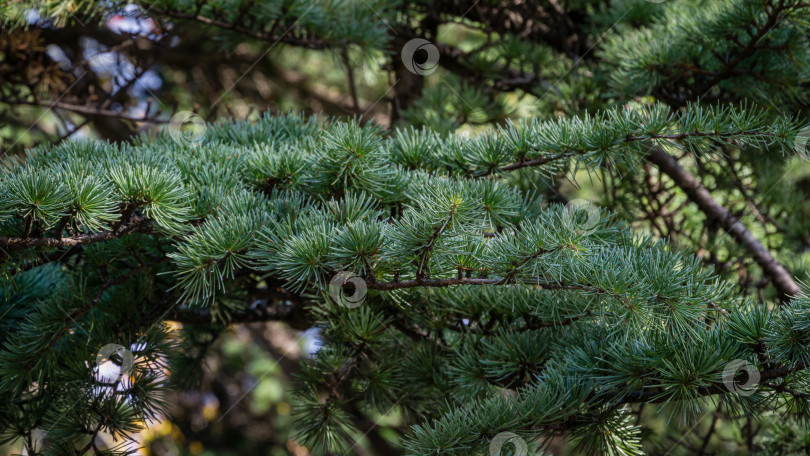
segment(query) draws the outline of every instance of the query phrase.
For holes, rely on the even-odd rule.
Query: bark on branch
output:
[[[670,397],[658,391],[640,390],[631,393],[623,397],[619,403],[659,403],[667,401]],[[784,366],[761,372],[758,385],[764,385],[765,381],[784,377],[808,368],[808,363],[802,362],[791,366]],[[731,393],[727,387],[719,385],[710,385],[698,389],[698,395],[706,396]]]
[[[87,234],[82,234],[70,237],[54,238],[10,237],[0,236],[0,246],[9,251],[13,251],[31,247],[47,247],[52,248],[69,247],[106,241],[116,239],[134,232],[152,233],[151,223],[147,220],[136,216],[132,221],[124,224],[114,230],[109,230]]]
[[[706,215],[716,221],[725,231],[750,252],[753,258],[771,280],[779,293],[783,301],[800,293],[800,289],[790,273],[775,259],[764,245],[730,212],[715,201],[708,189],[704,187],[698,179],[681,166],[675,158],[660,148],[654,146],[648,156],[649,160],[658,166],[661,171],[669,176]]]

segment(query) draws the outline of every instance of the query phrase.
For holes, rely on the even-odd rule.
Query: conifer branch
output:
[[[273,306],[254,306],[240,309],[235,312],[228,314],[227,323],[241,324],[255,322],[278,321],[287,321],[293,318],[295,312],[300,310],[300,305],[304,302],[300,301],[296,303],[280,304]],[[214,321],[214,317],[209,309],[191,310],[187,309],[176,308],[164,317],[168,320],[175,321],[181,323],[199,325],[210,325]]]
[[[675,182],[705,214],[707,218],[716,221],[736,240],[750,252],[753,258],[762,268],[765,274],[769,276],[778,290],[783,301],[799,295],[801,290],[791,275],[773,256],[768,250],[745,226],[742,222],[714,200],[709,191],[690,173],[679,164],[676,159],[658,147],[652,147],[648,156],[650,161],[654,163],[665,173],[672,178]]]
[[[132,233],[154,233],[150,220],[136,216],[134,219],[116,229],[67,237],[55,238],[8,237],[6,236],[0,236],[0,246],[10,251],[15,251],[32,247],[60,248],[71,247],[108,241],[122,237]]]
[[[60,2],[22,0],[5,9],[18,16],[0,35],[0,71],[9,81],[0,115],[18,131],[16,106],[50,101],[64,137],[90,120],[98,136],[116,141],[65,141],[7,159],[0,176],[0,402],[14,405],[0,410],[0,442],[21,437],[29,453],[124,454],[128,447],[102,448],[95,440],[106,432],[124,440],[165,411],[164,375],[185,385],[194,380],[227,324],[273,321],[317,336],[322,346],[298,368],[279,363],[292,376],[295,440],[311,454],[341,454],[362,446],[354,440],[396,409],[409,419],[389,428],[402,434],[395,446],[376,434],[370,451],[420,455],[485,453],[506,434],[516,453],[521,439],[555,438],[583,454],[642,455],[651,413],[672,409],[672,423],[698,415],[704,402],[723,401],[699,443],[684,447],[699,454],[717,453],[715,435],[727,435],[728,416],[743,410],[754,429],[774,417],[801,428],[767,436],[746,432],[748,451],[779,441],[776,451],[790,455],[808,440],[810,340],[810,300],[797,285],[808,226],[802,218],[808,188],[804,118],[810,60],[808,0],[709,0],[698,9],[679,2],[607,2],[598,8],[551,2],[450,0],[333,2],[234,2],[144,0],[141,11],[127,5],[128,21],[143,24],[143,34],[115,28],[107,15],[124,4],[76,0],[68,12]],[[127,141],[130,127],[158,119],[151,102],[132,85],[156,63],[167,95],[202,86],[213,104],[193,92],[179,98],[215,119],[222,96],[260,111],[289,105],[321,110],[306,90],[284,93],[300,63],[247,45],[256,42],[304,48],[308,74],[332,74],[343,65],[348,84],[323,110],[358,114],[361,100],[378,99],[380,84],[358,84],[360,61],[364,80],[389,81],[394,92],[390,132],[369,122],[299,115],[249,115],[251,122],[222,119],[205,125],[203,137],[187,137],[177,125]],[[123,387],[100,377],[98,350],[111,345],[136,352],[137,366]],[[584,189],[609,196],[579,212],[561,178],[582,184],[582,171],[601,174],[601,181]],[[761,376],[755,398],[732,393],[727,376],[742,361]],[[442,70],[426,78],[406,43],[415,38]],[[213,42],[243,41],[238,50],[198,57]],[[437,42],[447,26],[476,29],[449,44]],[[784,175],[792,191],[762,193]],[[166,77],[194,66],[193,83]],[[217,78],[244,65],[253,77]],[[100,24],[73,28],[71,14]],[[145,118],[125,114],[147,101]],[[27,131],[53,137],[39,121]],[[631,403],[673,406],[647,408],[643,417]],[[110,396],[94,394],[99,387],[114,389]],[[734,371],[736,380],[756,378]]]
[[[758,385],[771,386],[765,382],[768,380],[780,379],[804,370],[810,367],[810,362],[800,362],[795,365],[787,365],[763,371],[759,373],[760,374]],[[660,391],[652,391],[646,389],[633,392],[623,396],[619,404],[634,403],[661,403],[669,401],[672,398]],[[729,388],[724,385],[711,385],[697,388],[694,392],[697,397],[709,396],[721,394],[730,394]]]
[[[36,106],[52,109],[59,109],[87,116],[95,116],[118,119],[127,121],[148,123],[155,124],[165,124],[170,123],[168,119],[159,118],[153,115],[149,115],[147,110],[144,115],[138,116],[129,115],[124,112],[115,111],[98,106],[88,105],[79,105],[57,101],[50,101],[39,100],[35,101],[18,101],[14,104]]]
[[[691,131],[668,134],[656,134],[629,136],[614,142],[608,147],[614,147],[634,143],[640,143],[655,140],[677,141],[689,138],[715,138],[719,139],[728,138],[754,137],[758,138],[763,137],[770,137],[775,138],[779,136],[775,133],[759,131],[743,130],[739,130],[731,132]],[[541,166],[554,162],[583,155],[592,152],[592,150],[586,149],[572,150],[564,151],[555,155],[546,155],[536,158],[523,160],[499,167],[497,170],[503,172],[511,171],[523,168]],[[547,152],[538,150],[534,152],[547,153]]]
[[[287,33],[280,35],[274,34],[274,30],[278,24],[276,20],[273,28],[266,32],[258,31],[245,27],[236,22],[232,22],[211,18],[198,14],[192,14],[177,10],[164,9],[157,7],[151,8],[155,13],[172,18],[199,22],[199,23],[233,31],[259,40],[273,43],[278,42],[307,49],[320,50],[326,49],[329,45],[321,38],[316,37],[300,38],[294,36]]]
[[[498,285],[505,285],[507,282],[502,278],[463,278],[433,279],[426,278],[400,281],[386,282],[368,282],[367,288],[384,291],[427,287],[425,288],[441,288],[460,285],[485,286]],[[609,291],[599,288],[586,285],[569,285],[550,282],[544,282],[537,279],[524,279],[516,278],[507,283],[517,283],[536,286],[540,289],[553,290],[572,290],[606,294]]]

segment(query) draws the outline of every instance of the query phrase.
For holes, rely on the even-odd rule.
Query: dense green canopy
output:
[[[276,320],[299,331],[317,329],[321,347],[297,365],[293,381],[293,438],[313,454],[350,454],[384,419],[395,419],[397,433],[374,445],[411,455],[536,453],[551,448],[591,454],[668,454],[661,423],[688,434],[710,413],[714,417],[706,438],[688,452],[706,454],[718,419],[737,432],[709,450],[789,454],[806,451],[810,413],[810,300],[804,292],[809,232],[805,114],[810,68],[808,4],[784,0],[511,2],[507,1],[182,1],[139,2],[139,15],[163,19],[150,34],[118,45],[144,55],[178,24],[206,25],[222,48],[256,42],[326,54],[347,69],[350,116],[269,112],[237,119],[216,107],[242,77],[205,106],[210,123],[190,111],[146,109],[142,117],[125,110],[144,101],[95,98],[57,99],[48,81],[11,77],[0,83],[0,117],[11,119],[15,105],[47,106],[87,117],[97,137],[46,142],[9,119],[8,130],[19,136],[3,156],[0,177],[0,444],[22,442],[27,454],[127,454],[136,450],[137,432],[169,415],[171,391],[192,389],[205,374],[205,357],[229,325]],[[31,19],[32,4],[23,0],[1,6],[0,74],[19,74],[41,47],[21,45],[36,26],[45,36],[69,29],[73,19],[102,16],[107,3],[48,1],[37,5],[38,21]],[[371,120],[360,106],[378,95],[358,90],[359,72],[378,65],[395,78],[386,125]],[[167,123],[123,139],[108,135],[100,116],[118,122]],[[166,85],[196,103],[196,96],[165,62]],[[405,59],[416,37],[437,66]],[[79,81],[78,66],[54,71],[63,88]],[[440,26],[473,28],[468,39],[441,38]],[[565,198],[585,186],[591,200]],[[17,141],[36,146],[17,154]]]

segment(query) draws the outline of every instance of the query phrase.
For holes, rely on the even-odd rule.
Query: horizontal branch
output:
[[[640,390],[631,393],[623,397],[620,403],[659,403],[664,402],[668,399],[667,395],[659,391]],[[806,369],[810,367],[810,363],[806,362],[802,362],[792,366],[784,366],[761,372],[759,383],[761,385],[764,381],[778,378],[782,378],[799,371]],[[698,396],[707,396],[730,393],[729,389],[724,386],[716,385],[709,386],[698,388],[697,393]]]
[[[192,14],[171,10],[163,10],[156,7],[151,10],[158,14],[177,19],[190,20],[228,30],[234,31],[249,37],[268,42],[278,42],[307,49],[320,50],[326,49],[329,45],[321,38],[305,39],[288,36],[289,29],[279,36],[268,32],[259,32],[237,24],[211,18],[196,14]]]
[[[710,193],[696,177],[680,166],[676,159],[659,147],[653,147],[647,157],[653,163],[664,173],[668,175],[707,216],[716,221],[738,242],[750,252],[756,262],[773,282],[783,301],[792,296],[797,296],[800,292],[800,288],[791,275],[770,253],[764,245],[729,211],[716,202]],[[717,137],[721,138],[747,136],[775,136],[771,133],[750,131],[740,131],[721,133],[698,131],[676,133],[636,136],[629,136],[615,142],[613,146],[633,142],[656,140],[678,140],[694,137]],[[555,155],[516,162],[497,169],[506,172],[526,167],[539,166],[561,159],[586,154],[588,150],[568,151]]]
[[[266,278],[267,287],[256,288],[252,285],[247,285],[247,306],[236,309],[223,309],[222,315],[212,314],[211,308],[191,309],[184,307],[174,307],[165,315],[164,319],[186,324],[199,325],[210,325],[219,322],[226,324],[240,324],[258,322],[279,321],[284,322],[294,329],[303,330],[311,328],[314,323],[308,318],[306,307],[307,299],[298,294],[290,292],[281,287],[280,283],[270,278]]]
[[[542,289],[552,289],[575,290],[588,291],[598,293],[606,293],[606,291],[600,288],[583,285],[569,285],[550,283],[545,283],[534,280],[523,280],[517,279],[511,282],[507,282],[502,278],[461,278],[435,279],[423,278],[403,281],[387,282],[382,282],[368,281],[367,288],[384,291],[413,288],[426,287],[433,287],[437,288],[461,285],[472,285],[476,286],[493,285],[503,285],[509,283],[522,283],[528,285],[534,285]]]
[[[543,157],[529,160],[525,160],[517,162],[498,168],[499,171],[506,172],[528,167],[540,166],[545,164],[575,155],[574,153],[563,153],[558,155]]]
[[[87,116],[99,116],[137,122],[141,122],[159,124],[169,124],[169,119],[161,119],[147,115],[139,116],[133,116],[117,111],[92,106],[78,105],[56,101],[55,102],[39,101],[18,101],[14,104],[23,105],[44,107],[50,109],[59,109]]]
[[[655,134],[639,136],[628,136],[612,143],[610,147],[620,146],[619,145],[652,140],[681,140],[689,138],[702,137],[731,138],[749,136],[757,136],[774,137],[774,133],[770,133],[755,131],[740,131],[721,133],[717,133],[705,131],[692,131],[667,134]],[[574,149],[561,152],[555,155],[550,155],[533,159],[519,161],[497,168],[497,171],[506,172],[528,167],[539,166],[562,159],[586,154],[591,151],[584,149],[572,150]]]
[[[592,317],[595,315],[589,311],[583,314],[567,317],[561,319],[548,321],[534,320],[526,320],[526,329],[534,329],[565,326],[571,325],[583,319]]]
[[[70,237],[54,238],[14,237],[10,237],[0,236],[0,246],[9,251],[19,250],[31,247],[40,247],[61,248],[107,241],[119,238],[134,232],[149,233],[153,232],[151,224],[146,218],[135,217],[131,222],[123,224],[118,228],[114,230],[107,230],[95,233],[83,234]]]

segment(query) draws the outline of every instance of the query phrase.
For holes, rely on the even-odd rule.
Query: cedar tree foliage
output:
[[[316,328],[322,346],[297,364],[292,387],[295,441],[313,454],[490,454],[666,454],[673,448],[702,455],[728,448],[760,454],[804,454],[810,440],[810,300],[804,292],[810,242],[810,169],[805,150],[810,131],[804,114],[810,81],[810,4],[801,0],[543,0],[140,0],[130,6],[116,1],[10,1],[0,6],[0,114],[5,122],[0,192],[0,443],[21,444],[29,455],[129,454],[137,450],[138,431],[168,417],[171,391],[188,388],[202,375],[205,352],[229,326],[275,320],[297,330]],[[324,61],[346,76],[345,97],[337,99],[293,85],[301,99],[319,98],[323,111],[283,112],[284,103],[256,95],[262,84],[224,83],[203,69],[227,64],[258,81],[263,70],[283,90],[285,60],[274,47]],[[166,103],[131,90],[155,64],[165,77]],[[100,27],[112,10],[151,23],[148,33]],[[171,117],[182,103],[198,105],[205,117],[189,131]],[[53,134],[19,113],[36,106],[63,123]],[[259,106],[263,112],[240,117],[219,104],[221,99]],[[368,74],[387,75],[390,86],[378,93],[362,84]],[[201,95],[175,74],[185,70],[214,92]],[[241,60],[257,42],[267,48],[250,67]],[[189,49],[206,49],[208,63],[187,63]],[[592,202],[567,199],[587,185]],[[396,432],[383,438],[375,429],[382,419]],[[128,69],[112,75],[99,62]],[[689,435],[710,414],[711,426]],[[87,38],[97,53],[87,56]]]

